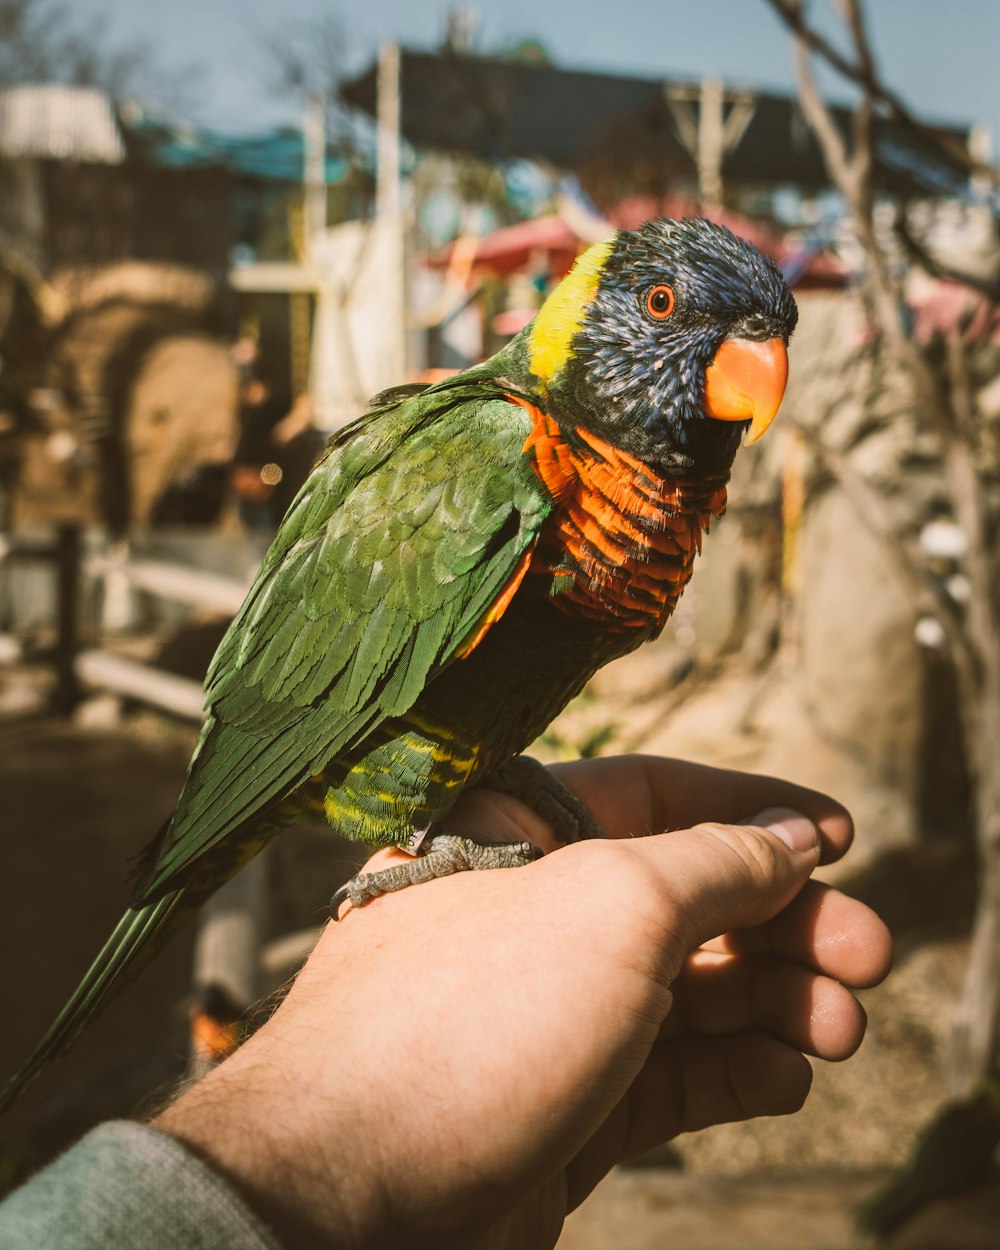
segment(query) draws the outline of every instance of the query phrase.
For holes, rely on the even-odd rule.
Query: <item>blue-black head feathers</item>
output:
[[[798,317],[794,300],[777,266],[755,247],[726,228],[701,219],[651,221],[634,232],[619,231],[602,269],[597,289],[574,336],[566,365],[548,387],[554,403],[584,417],[583,423],[646,462],[672,470],[711,477],[728,471],[746,423],[716,421],[703,413],[705,371],[726,338],[770,339],[778,336],[787,343]],[[653,289],[668,286],[673,297],[669,314],[661,315],[669,301]]]

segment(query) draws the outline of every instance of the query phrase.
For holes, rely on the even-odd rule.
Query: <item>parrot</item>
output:
[[[706,530],[724,512],[729,471],[742,438],[755,443],[773,422],[784,392],[797,305],[775,262],[726,228],[702,218],[654,220],[587,247],[520,333],[488,360],[431,385],[404,384],[375,396],[365,414],[333,437],[286,513],[252,586],[210,664],[205,681],[205,719],[174,813],[140,858],[130,905],[62,1012],[0,1097],[4,1111],[52,1059],[67,1049],[126,976],[130,978],[196,908],[285,827],[322,823],[371,846],[408,849],[404,862],[353,878],[331,901],[334,919],[344,899],[357,908],[382,893],[464,868],[522,866],[541,853],[529,843],[493,847],[435,829],[467,787],[488,781],[563,816],[559,839],[601,835],[592,817],[552,775],[521,753],[603,665],[660,634],[690,576]]]

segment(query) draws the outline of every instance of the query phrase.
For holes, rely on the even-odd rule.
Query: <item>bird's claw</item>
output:
[[[531,842],[509,843],[480,843],[454,834],[440,834],[427,841],[420,855],[375,872],[358,874],[338,889],[331,898],[330,910],[333,920],[339,919],[339,907],[349,901],[352,907],[361,907],[379,896],[436,878],[467,870],[481,870],[524,866],[542,856],[542,851]]]

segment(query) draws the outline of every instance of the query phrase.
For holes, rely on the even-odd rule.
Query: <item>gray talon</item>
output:
[[[372,873],[357,874],[332,894],[330,905],[331,918],[339,920],[338,911],[342,903],[349,900],[353,907],[361,907],[381,895],[463,870],[481,870],[524,866],[543,855],[541,850],[530,842],[512,843],[479,843],[453,834],[441,834],[427,840],[421,854],[409,860]]]
[[[351,888],[357,876],[345,883],[335,891],[331,898],[329,906],[331,918],[336,922],[339,918],[339,908],[346,901],[351,898]]]
[[[424,841],[419,854],[407,861],[376,872],[357,874],[335,892],[330,901],[331,916],[336,920],[339,907],[347,900],[354,907],[361,907],[380,895],[460,871],[522,866],[541,856],[542,852],[530,842],[482,844],[453,834],[439,834]],[[531,757],[520,754],[484,779],[480,784],[508,793],[524,801],[552,826],[556,839],[567,843],[606,836],[583,802],[547,768]]]

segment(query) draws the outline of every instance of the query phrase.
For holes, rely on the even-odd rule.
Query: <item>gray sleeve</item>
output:
[[[8,1250],[172,1250],[280,1250],[277,1241],[226,1182],[170,1136],[131,1121],[111,1121],[97,1127],[0,1204],[0,1246]]]

